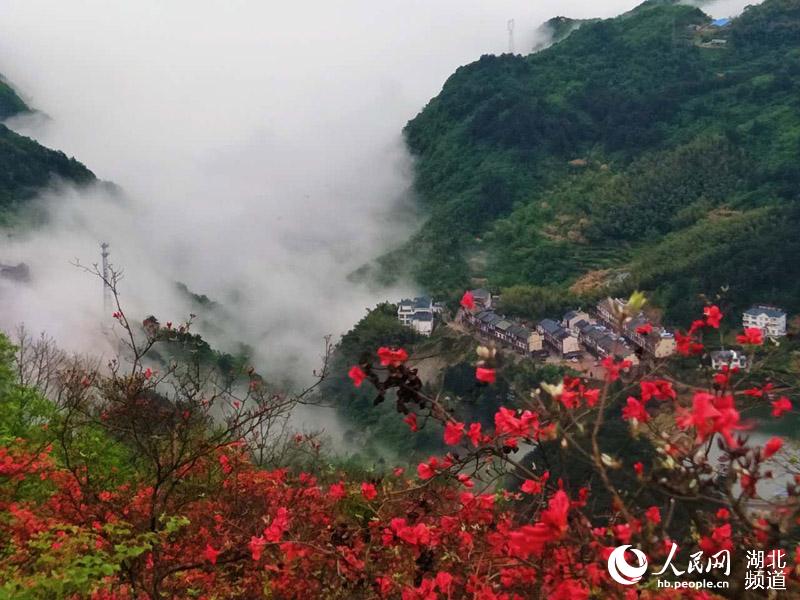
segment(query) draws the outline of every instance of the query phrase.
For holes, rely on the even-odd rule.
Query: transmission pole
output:
[[[515,53],[514,32],[515,23],[514,19],[510,19],[507,23],[508,35],[509,53],[513,54]]]
[[[102,242],[100,245],[101,249],[103,286],[103,309],[106,317],[108,317],[111,311],[111,287],[110,282],[109,253],[108,249],[110,245],[106,242]]]

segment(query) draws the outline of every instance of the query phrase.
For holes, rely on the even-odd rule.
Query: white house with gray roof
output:
[[[742,322],[744,328],[760,328],[765,335],[772,338],[781,337],[786,335],[786,321],[787,315],[785,311],[777,307],[766,305],[757,305],[750,308],[744,312]]]
[[[428,336],[432,334],[434,323],[434,315],[435,309],[431,298],[426,296],[422,296],[411,299],[402,299],[398,305],[397,313],[398,319],[403,325],[411,327],[420,334]]]

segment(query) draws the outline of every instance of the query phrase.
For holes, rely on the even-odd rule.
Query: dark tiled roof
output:
[[[757,316],[760,314],[765,314],[771,318],[778,318],[786,316],[786,312],[776,307],[770,306],[760,305],[751,307],[744,313],[753,316]]]
[[[496,324],[496,328],[502,331],[505,331],[511,328],[514,324],[507,320],[501,320]]]
[[[563,327],[555,321],[551,319],[543,319],[539,324],[546,332],[552,335],[555,335],[560,332],[563,331]]]
[[[432,304],[431,298],[426,296],[423,296],[414,298],[414,309],[422,309],[429,308]]]

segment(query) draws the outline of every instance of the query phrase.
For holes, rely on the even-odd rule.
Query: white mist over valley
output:
[[[372,305],[420,291],[410,281],[388,290],[348,281],[348,275],[364,263],[403,242],[418,223],[411,186],[412,163],[402,143],[401,130],[459,65],[508,48],[507,20],[515,19],[515,51],[526,52],[535,44],[536,27],[551,16],[608,17],[634,7],[638,1],[460,1],[233,2],[144,0],[122,4],[90,0],[74,3],[34,0],[7,0],[0,5],[0,70],[38,113],[9,121],[9,127],[80,160],[101,179],[115,183],[124,191],[117,197],[101,186],[90,190],[54,189],[41,194],[36,207],[47,214],[47,224],[27,234],[4,235],[0,244],[0,262],[26,262],[33,273],[30,284],[0,283],[0,328],[8,330],[23,322],[32,331],[45,330],[69,350],[100,353],[97,323],[103,316],[101,285],[70,262],[97,263],[100,241],[110,242],[113,264],[124,269],[122,299],[130,313],[180,322],[191,309],[174,284],[180,282],[224,306],[223,322],[205,332],[213,345],[231,351],[240,341],[254,348],[261,372],[305,378],[318,363],[324,335],[346,332]],[[741,11],[745,2],[712,2],[702,7],[716,17]]]

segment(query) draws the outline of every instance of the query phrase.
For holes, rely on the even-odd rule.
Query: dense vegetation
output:
[[[798,527],[800,488],[796,452],[781,437],[755,438],[744,418],[744,407],[756,400],[779,426],[793,414],[796,388],[776,387],[760,367],[748,373],[717,373],[707,387],[679,384],[663,363],[626,373],[631,363],[605,360],[603,383],[554,373],[517,372],[517,385],[530,386],[520,398],[509,396],[496,371],[506,378],[513,372],[500,354],[479,346],[480,368],[458,368],[447,374],[445,387],[460,388],[463,401],[485,403],[476,419],[469,410],[452,411],[446,395],[420,389],[414,360],[401,348],[370,349],[386,338],[412,340],[413,331],[396,329],[392,306],[377,308],[343,340],[343,351],[361,354],[349,371],[350,386],[403,399],[402,414],[387,411],[409,437],[425,436],[437,449],[412,462],[416,468],[355,468],[333,461],[315,435],[293,433],[288,415],[309,395],[273,393],[255,375],[241,386],[202,368],[188,355],[161,369],[146,366],[154,342],[175,333],[151,320],[143,333],[118,316],[129,344],[124,354],[104,367],[62,353],[45,339],[16,350],[0,335],[0,597],[26,599],[155,600],[160,598],[445,600],[449,598],[587,600],[594,598],[688,599],[764,598],[763,590],[753,588],[747,553],[759,549],[786,559],[780,580],[766,566],[766,585],[796,598],[800,568]],[[696,372],[704,341],[725,334],[720,308],[709,305],[681,348]],[[648,556],[642,579],[612,579],[606,566],[611,550],[628,543]],[[781,366],[789,355],[764,341],[758,329],[742,336],[753,364]],[[665,579],[691,584],[700,580],[729,583],[727,588],[669,590],[658,585]],[[669,562],[681,568],[660,575],[656,568]],[[486,390],[494,390],[497,404],[489,406]],[[729,558],[713,567],[708,558]]]
[[[11,86],[6,83],[0,75],[0,119],[5,119],[11,116],[27,111],[28,107]]]
[[[26,200],[30,199],[41,189],[52,183],[54,179],[61,179],[77,184],[92,183],[96,177],[86,167],[73,158],[68,157],[62,152],[46,148],[30,138],[17,134],[4,125],[0,123],[0,224],[7,220],[10,212],[18,208]],[[11,87],[0,79],[0,120],[25,112],[28,108]]]
[[[709,28],[710,18],[697,8],[651,1],[617,18],[586,23],[546,50],[527,56],[487,56],[454,72],[440,92],[405,129],[407,144],[416,158],[416,189],[431,218],[406,247],[383,262],[397,273],[405,256],[416,279],[433,293],[452,295],[475,280],[499,289],[515,286],[518,305],[526,292],[532,300],[544,296],[568,302],[575,298],[645,287],[674,319],[683,319],[698,306],[697,295],[730,284],[738,304],[767,300],[800,310],[800,263],[779,258],[797,255],[800,124],[800,0],[770,0],[747,9],[726,28]],[[711,39],[726,39],[725,47],[703,47]]]

